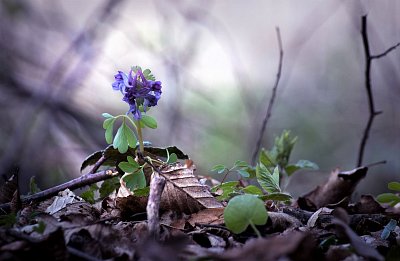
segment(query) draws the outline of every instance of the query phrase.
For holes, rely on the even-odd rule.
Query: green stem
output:
[[[232,171],[226,168],[227,171],[224,176],[221,182],[221,184],[224,182],[227,176],[227,175]]]
[[[142,130],[140,124],[140,120],[138,120],[137,119],[136,124],[137,122],[136,127],[138,135],[139,143],[140,152],[143,154],[144,152],[143,137],[142,134]]]
[[[249,223],[252,228],[256,234],[258,238],[261,238],[262,237],[259,231],[254,224],[250,221]]]

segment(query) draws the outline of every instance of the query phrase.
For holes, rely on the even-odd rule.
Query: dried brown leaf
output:
[[[335,218],[334,218],[332,222],[332,223],[336,225],[337,231],[337,233],[341,235],[345,234],[350,242],[354,249],[357,254],[366,258],[374,260],[383,261],[384,259],[379,253],[378,251],[369,245],[364,242],[346,223],[339,219]]]
[[[362,195],[359,201],[354,206],[352,210],[352,212],[359,214],[373,214],[384,213],[385,209],[377,202],[373,196],[369,195]]]
[[[315,211],[320,208],[340,202],[347,202],[343,199],[350,197],[358,183],[361,179],[365,177],[368,169],[367,167],[362,167],[349,171],[341,172],[337,169],[332,172],[327,182],[322,185],[318,186],[317,188],[303,196],[298,199],[297,203],[299,207],[306,210]]]
[[[173,210],[180,213],[191,214],[203,209],[222,208],[222,204],[215,199],[210,192],[208,186],[202,185],[194,174],[194,165],[187,166],[179,163],[167,166],[161,169],[160,174],[167,180],[161,199],[161,210]]]

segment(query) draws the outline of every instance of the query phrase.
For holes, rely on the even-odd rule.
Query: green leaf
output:
[[[121,179],[125,182],[125,186],[132,192],[133,192],[137,189],[141,189],[145,187],[146,187],[146,180],[142,169],[139,171],[137,171],[133,173],[127,173],[123,175]]]
[[[136,165],[136,163],[139,168],[139,165],[134,159],[132,156],[127,156],[127,159],[128,163],[133,164],[131,165]]]
[[[116,177],[103,181],[103,182],[99,188],[100,198],[103,199],[108,196],[120,186],[119,178],[117,177]]]
[[[288,194],[276,192],[277,193],[271,193],[267,195],[263,195],[259,197],[260,199],[265,200],[282,201],[288,201],[292,199],[292,196]]]
[[[35,178],[35,176],[32,176],[30,179],[30,190],[29,194],[32,194],[30,195],[37,193],[41,191],[39,187],[37,185]]]
[[[3,227],[9,228],[13,226],[17,221],[17,214],[15,213],[10,213],[8,214],[0,215],[0,226],[5,226]]]
[[[246,194],[237,196],[231,199],[228,204],[224,211],[224,218],[225,224],[229,230],[237,234],[244,232],[250,223],[256,225],[263,225],[267,222],[268,214],[266,209],[262,200],[259,199],[255,196]]]
[[[299,160],[296,164],[292,165],[288,165],[285,169],[286,172],[288,176],[290,176],[295,172],[298,170],[303,169],[307,169],[305,168],[312,169],[318,169],[318,165],[310,161],[306,160]]]
[[[145,69],[143,72],[143,74],[147,80],[155,81],[156,80],[154,76],[152,74],[150,70],[151,69]]]
[[[139,189],[134,190],[133,192],[135,196],[149,196],[150,188],[148,185],[147,187],[146,187]]]
[[[259,156],[259,162],[263,164],[264,166],[268,168],[269,167],[275,167],[276,165],[275,161],[271,159],[268,153],[265,149],[262,149]]]
[[[107,118],[103,123],[103,127],[106,131],[105,132],[105,138],[107,143],[110,144],[112,143],[113,137],[113,131],[114,125],[116,118]]]
[[[240,169],[236,171],[244,178],[248,178],[250,177],[250,173],[246,170],[248,169]]]
[[[132,129],[130,129],[127,125],[126,127],[126,135],[129,147],[134,148],[136,147],[137,143],[137,139]]]
[[[389,222],[384,228],[381,234],[381,239],[386,240],[389,236],[391,232],[395,229],[397,225],[397,221],[393,219],[392,218]]]
[[[146,126],[152,129],[156,129],[157,127],[157,122],[153,117],[146,115],[142,115],[142,117],[140,121],[141,122]]]
[[[274,170],[272,174],[264,165],[260,164],[258,164],[256,168],[256,174],[258,183],[260,184],[262,188],[266,190],[267,192],[272,193],[281,192],[281,190],[279,184],[279,169],[277,165]]]
[[[227,168],[225,165],[219,164],[220,165],[216,165],[209,171],[216,172],[219,174],[223,173]]]
[[[381,203],[391,203],[391,205],[394,205],[400,202],[400,197],[392,193],[384,193],[377,196],[377,201]]]
[[[37,225],[33,227],[33,231],[34,231],[40,234],[43,234],[46,228],[46,224],[42,221],[39,221]]]
[[[118,165],[119,168],[126,173],[131,173],[136,172],[139,168],[140,167],[138,163],[134,162],[135,163],[125,162],[120,162]]]
[[[102,113],[102,116],[106,118],[114,118],[114,116],[108,113]]]
[[[249,167],[248,163],[244,161],[238,160],[234,163],[234,168],[245,168]]]
[[[249,179],[257,177],[256,176],[256,168],[251,166],[248,167],[242,170],[245,170],[249,175],[248,179],[249,177]]]
[[[124,153],[128,151],[128,146],[135,149],[137,140],[134,133],[133,132],[125,123],[125,121],[123,121],[117,132],[117,133],[114,138],[113,145],[113,147],[117,149],[120,153]]]
[[[250,185],[242,189],[243,192],[247,194],[258,195],[263,195],[263,194],[262,190],[258,187],[254,185]]]
[[[89,187],[90,188],[79,195],[86,201],[92,204],[96,203],[95,202],[95,192],[98,188],[99,187],[95,184],[93,184]]]
[[[178,158],[176,154],[175,153],[171,153],[173,154],[169,155],[167,162],[169,164],[175,163],[176,162]]]
[[[114,123],[116,119],[114,118],[106,118],[103,123],[103,128],[105,129],[109,128],[110,125],[114,124]]]
[[[211,188],[211,192],[216,193],[220,193],[220,196],[217,196],[216,198],[221,201],[230,198],[230,194],[231,194],[237,191],[238,189],[239,182],[237,181],[229,181],[231,182],[226,182],[219,185],[215,186]],[[220,192],[221,190],[222,192],[221,194]]]
[[[400,191],[400,182],[389,182],[388,185],[388,189],[396,191]]]

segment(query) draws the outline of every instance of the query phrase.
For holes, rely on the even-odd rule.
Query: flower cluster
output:
[[[146,112],[148,107],[156,106],[158,101],[161,96],[161,81],[154,81],[146,79],[141,69],[138,69],[136,73],[131,70],[128,75],[121,71],[120,71],[114,76],[116,81],[112,84],[113,90],[119,90],[124,95],[123,100],[129,104],[130,108],[126,114],[132,113],[135,119],[138,120],[142,119],[141,111]]]

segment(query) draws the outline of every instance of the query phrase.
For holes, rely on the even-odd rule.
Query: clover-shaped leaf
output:
[[[126,152],[128,150],[128,146],[132,148],[136,148],[137,139],[133,131],[126,125],[125,121],[123,121],[116,134],[114,138],[113,145],[113,147],[118,149],[118,150],[121,154]]]
[[[121,178],[127,188],[132,192],[133,192],[138,189],[141,189],[146,187],[146,181],[143,170],[141,169],[135,172],[131,173],[127,173],[122,176]]]
[[[229,230],[237,234],[243,232],[250,224],[256,231],[255,225],[263,225],[267,222],[268,214],[266,209],[262,200],[259,199],[255,196],[246,194],[237,196],[231,199],[228,204],[224,211],[224,216],[225,224]]]

